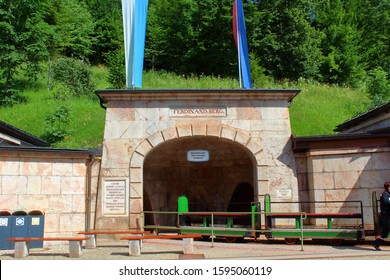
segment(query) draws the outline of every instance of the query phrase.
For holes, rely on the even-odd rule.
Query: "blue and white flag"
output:
[[[244,12],[242,4],[242,0],[235,0],[233,4],[233,30],[235,42],[238,50],[239,73],[240,87],[248,89],[252,88],[252,84],[251,79],[249,61],[248,48],[246,32],[246,28],[244,18]]]
[[[142,87],[142,77],[144,57],[144,53],[146,29],[146,24],[148,4],[148,0],[122,0],[123,25],[124,33],[125,56],[126,66],[126,84],[127,88]]]

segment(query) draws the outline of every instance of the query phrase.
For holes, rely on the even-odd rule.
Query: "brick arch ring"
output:
[[[240,130],[229,126],[219,125],[196,125],[191,124],[184,126],[176,126],[158,132],[145,139],[137,146],[132,155],[130,161],[130,168],[142,168],[144,160],[148,153],[152,151],[156,147],[161,144],[168,141],[185,137],[198,136],[208,136],[217,137],[232,141],[247,149],[254,157],[257,162],[257,165],[264,165],[264,163],[259,163],[259,157],[261,157],[263,162],[265,160],[264,153],[264,149],[261,141],[252,137],[248,131]]]

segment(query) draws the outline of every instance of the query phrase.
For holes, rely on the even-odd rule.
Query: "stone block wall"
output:
[[[46,151],[30,149],[15,151],[11,149],[0,154],[0,208],[11,212],[12,213],[17,210],[22,210],[28,213],[33,210],[38,210],[44,212],[45,226],[45,236],[67,236],[72,235],[85,228],[86,216],[87,172],[90,155],[84,151],[69,153],[51,150],[52,151]],[[95,179],[94,184],[98,184]]]
[[[327,203],[316,203],[316,212],[355,212],[359,209],[349,203],[336,204],[331,201],[362,201],[364,216],[365,228],[369,230],[374,228],[373,219],[372,196],[376,191],[378,199],[383,189],[383,182],[390,180],[390,148],[378,148],[376,149],[353,149],[323,150],[311,151],[307,153],[297,153],[296,157],[298,177],[299,195],[299,201],[323,201]],[[339,221],[344,223],[347,221]]]

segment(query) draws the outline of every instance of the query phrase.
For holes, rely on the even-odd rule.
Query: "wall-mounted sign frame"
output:
[[[292,189],[279,189],[277,190],[276,191],[276,197],[282,199],[291,199],[292,197]]]
[[[128,185],[128,178],[104,178],[103,181],[103,187],[102,208],[102,212],[103,216],[127,216],[128,214],[129,189]]]
[[[205,162],[209,161],[209,151],[207,150],[189,150],[187,153],[187,160],[190,162]]]

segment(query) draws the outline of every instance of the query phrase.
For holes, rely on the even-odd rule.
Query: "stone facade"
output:
[[[216,201],[227,204],[237,185],[248,184],[253,187],[252,201],[261,201],[264,194],[269,193],[277,199],[296,200],[298,196],[297,182],[294,159],[290,137],[291,133],[288,103],[299,91],[295,90],[175,90],[152,91],[141,90],[114,91],[102,90],[98,94],[103,103],[107,104],[107,108],[101,173],[103,180],[129,178],[129,213],[121,216],[113,215],[97,215],[96,226],[100,228],[110,228],[114,225],[120,228],[136,228],[141,225],[140,214],[146,202],[153,211],[176,210],[176,200],[183,190],[190,190],[190,199],[202,202],[205,207],[224,211],[228,208],[215,208]],[[210,152],[210,161],[202,164],[190,164],[185,158],[185,153],[192,149],[201,149],[205,146]],[[250,174],[237,180],[241,173],[231,173],[239,167],[239,158],[243,158],[243,164]],[[207,180],[186,181],[186,175],[196,173]],[[212,168],[220,173],[218,182],[214,175],[206,172]],[[287,190],[287,196],[277,197],[276,192],[281,189]],[[192,197],[206,189],[205,198]],[[149,174],[161,174],[153,179]],[[163,179],[173,173],[171,180]],[[148,201],[144,200],[147,194]]]

